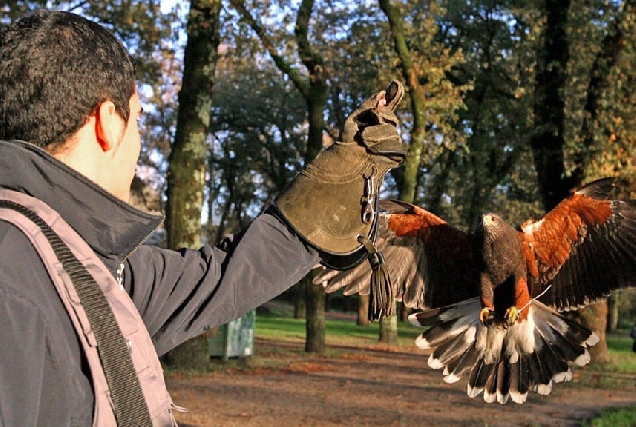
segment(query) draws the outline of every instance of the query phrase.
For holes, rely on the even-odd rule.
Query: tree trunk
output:
[[[537,131],[531,139],[535,166],[538,176],[540,194],[546,211],[552,209],[567,195],[573,187],[579,185],[583,177],[584,164],[580,163],[570,179],[565,176],[564,136],[565,116],[565,100],[568,54],[569,50],[567,38],[567,18],[571,1],[547,0],[545,5],[546,23],[544,34],[545,41],[542,51],[537,55],[538,59],[535,93],[535,127]],[[583,323],[599,336],[599,343],[589,349],[593,361],[602,363],[609,360],[606,339],[608,304],[604,301],[592,305],[579,311]],[[598,82],[591,81],[587,94],[593,98],[599,91]],[[596,104],[588,98],[585,109],[589,109]],[[604,49],[610,48],[613,43],[604,43]],[[608,52],[602,52],[598,55],[608,55]]]
[[[210,353],[207,334],[202,335],[185,342],[164,355],[160,358],[164,364],[169,367],[174,368],[198,370],[204,369],[208,367],[210,360]]]
[[[608,309],[607,302],[603,300],[590,305],[579,311],[582,324],[597,334],[599,338],[598,344],[589,348],[592,362],[599,363],[606,363],[610,361],[606,338],[606,329]]]
[[[178,122],[174,141],[169,159],[169,166],[167,178],[166,230],[168,247],[173,249],[186,247],[197,248],[201,246],[201,213],[204,201],[205,172],[208,149],[207,139],[210,119],[211,100],[219,40],[219,17],[221,0],[192,0],[188,22],[188,37],[184,55],[184,65],[182,86],[179,95]],[[182,368],[201,369],[207,367],[209,360],[209,353],[206,336],[200,336],[172,351],[164,357],[164,361],[172,366]]]
[[[304,160],[308,163],[315,158],[322,148],[322,138],[325,127],[324,114],[327,104],[327,76],[328,72],[322,58],[317,50],[311,47],[309,35],[309,27],[314,4],[314,0],[302,0],[298,9],[295,26],[295,39],[298,50],[297,54],[308,73],[308,77],[298,66],[294,65],[277,51],[277,43],[269,37],[266,28],[250,14],[243,0],[231,0],[230,4],[237,10],[258,36],[279,70],[290,78],[307,103],[308,131],[307,150]],[[324,318],[324,290],[318,285],[315,290],[306,284],[307,320]],[[308,334],[306,348],[313,347],[314,344],[309,345],[309,341],[320,343],[325,341],[324,320],[322,330],[318,324],[307,330]],[[323,312],[309,312],[316,309]],[[309,333],[320,335],[310,337]]]
[[[369,295],[364,295],[358,294],[357,325],[362,326],[368,326],[370,323],[368,316],[369,310]]]
[[[422,157],[424,141],[426,133],[425,124],[426,111],[425,102],[425,96],[419,82],[417,74],[402,25],[403,20],[399,8],[390,0],[380,0],[379,3],[388,20],[396,51],[400,59],[400,65],[411,104],[411,109],[413,113],[413,125],[411,131],[407,157],[403,165],[402,178],[399,183],[399,199],[412,204],[416,195],[418,174]],[[379,341],[385,343],[397,343],[397,316],[380,320],[380,330]]]
[[[606,331],[610,333],[616,331],[618,326],[619,314],[619,305],[620,293],[614,291],[607,299],[607,311],[608,309],[607,318],[607,326]]]
[[[325,126],[324,112],[327,105],[327,75],[322,58],[309,43],[309,26],[314,4],[314,0],[303,0],[298,10],[295,31],[295,35],[298,48],[298,52],[303,63],[309,72],[309,80],[295,81],[297,87],[306,89],[303,94],[307,103],[308,119],[309,127],[308,132],[307,151],[305,157],[306,163],[312,161],[323,148],[323,133]],[[322,286],[313,285],[311,279],[314,273],[313,271],[308,274],[306,290],[307,339],[305,348],[307,352],[325,353],[325,298]]]
[[[380,320],[379,337],[379,342],[392,345],[396,345],[398,341],[398,328],[397,315],[392,315],[392,316],[384,318]],[[394,306],[393,312],[396,313],[395,301]]]
[[[408,317],[410,313],[411,310],[407,306],[402,303],[398,303],[399,311],[398,313],[400,321],[404,322],[408,322]]]
[[[535,99],[534,103],[535,131],[531,138],[531,143],[534,159],[534,164],[538,177],[538,184],[544,208],[549,210],[556,206],[562,199],[568,196],[571,185],[565,182],[565,157],[564,153],[565,141],[565,92],[567,67],[569,52],[566,29],[570,0],[547,0],[545,4],[546,23],[543,34],[544,43],[537,55],[537,68],[535,84]]]
[[[306,340],[305,347],[305,351],[320,354],[324,354],[326,350],[325,327],[325,294],[322,287],[313,284],[312,279],[313,274],[311,273],[304,278],[307,299]]]
[[[294,312],[293,317],[296,319],[306,319],[306,304],[305,285],[302,281],[294,285],[291,289],[293,298],[294,308]]]
[[[417,70],[410,52],[402,24],[403,20],[400,10],[391,0],[380,0],[379,3],[388,20],[396,52],[397,52],[402,73],[409,98],[413,115],[413,124],[411,130],[407,157],[403,164],[402,178],[399,187],[399,199],[412,204],[416,195],[418,172],[420,168],[426,131],[426,96],[419,82]]]
[[[601,43],[601,48],[594,62],[587,91],[587,97],[584,107],[586,115],[581,130],[580,138],[585,148],[590,147],[593,143],[592,127],[599,113],[597,109],[602,108],[601,95],[607,84],[606,75],[615,64],[621,52],[628,46],[624,41],[624,25],[633,22],[634,6],[634,0],[624,2],[624,10],[619,18],[613,21],[609,30]],[[609,361],[609,354],[606,339],[606,331],[612,331],[616,330],[618,319],[618,308],[616,302],[616,292],[606,300],[589,306],[580,311],[585,325],[599,335],[599,343],[590,349],[592,361],[600,363],[605,363]],[[578,156],[578,162],[577,169],[583,169],[590,160],[590,154]]]

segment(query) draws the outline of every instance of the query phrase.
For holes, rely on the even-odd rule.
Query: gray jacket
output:
[[[114,276],[123,262],[123,283],[142,317],[159,355],[163,354],[183,342],[209,329],[226,323],[279,294],[302,278],[318,260],[317,252],[308,247],[275,218],[266,214],[259,216],[244,232],[225,240],[217,247],[205,246],[199,250],[169,251],[141,244],[160,223],[162,217],[141,212],[120,201],[43,151],[25,143],[0,141],[0,187],[28,194],[50,205],[78,232]],[[93,394],[88,366],[72,323],[39,256],[24,234],[11,224],[0,222],[0,367],[0,426],[71,425],[90,426],[93,418]]]

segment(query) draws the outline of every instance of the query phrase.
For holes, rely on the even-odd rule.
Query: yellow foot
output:
[[[486,307],[483,307],[480,312],[479,317],[482,323],[483,324],[487,326],[488,325],[494,320],[494,312],[490,309]]]
[[[512,325],[513,324],[518,320],[520,319],[520,313],[518,309],[514,306],[511,307],[507,309],[504,317],[508,325]]]

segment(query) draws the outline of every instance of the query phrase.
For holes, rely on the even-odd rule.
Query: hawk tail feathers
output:
[[[509,399],[520,404],[525,402],[530,391],[541,395],[551,394],[553,383],[572,380],[569,362],[582,366],[591,361],[587,347],[595,345],[598,341],[597,335],[579,324],[537,301],[532,301],[528,306],[528,317],[509,326],[503,321],[495,321],[486,326],[478,319],[481,306],[478,297],[460,303],[412,314],[409,319],[413,325],[430,327],[417,338],[416,343],[420,348],[432,350],[427,363],[434,369],[443,369],[444,382],[454,383],[465,377],[468,379],[467,393],[471,398],[483,394],[484,401],[505,404]]]

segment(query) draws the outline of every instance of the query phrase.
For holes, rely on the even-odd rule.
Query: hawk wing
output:
[[[399,201],[381,201],[380,206],[389,213],[381,213],[376,247],[382,252],[393,282],[395,298],[403,301],[406,306],[414,308],[435,308],[455,303],[478,295],[479,280],[478,265],[472,235],[453,227],[437,216],[417,206]],[[341,289],[347,295],[356,294],[368,294],[371,271],[369,264],[365,262],[353,269],[341,272],[330,270],[324,270],[315,277],[314,283],[324,285],[327,293]]]
[[[614,183],[610,177],[590,183],[564,200],[538,222],[528,222],[522,226],[521,231],[529,273],[528,282],[531,296],[537,298],[543,303],[558,310],[576,309],[606,296],[613,290],[636,285],[636,201],[614,200],[610,198]]]
[[[386,226],[387,220],[386,214],[381,214],[377,237],[375,246],[383,255],[394,285],[394,293],[396,300],[401,301],[408,307],[417,308],[422,308],[424,283],[421,276],[418,272],[418,262],[422,248],[421,242],[415,238],[405,238],[400,245],[391,244]],[[354,268],[342,271],[328,269],[323,266],[314,279],[314,284],[321,284],[325,288],[325,292],[330,293],[340,290],[347,296],[356,294],[370,295],[371,265],[367,262],[362,262]]]

